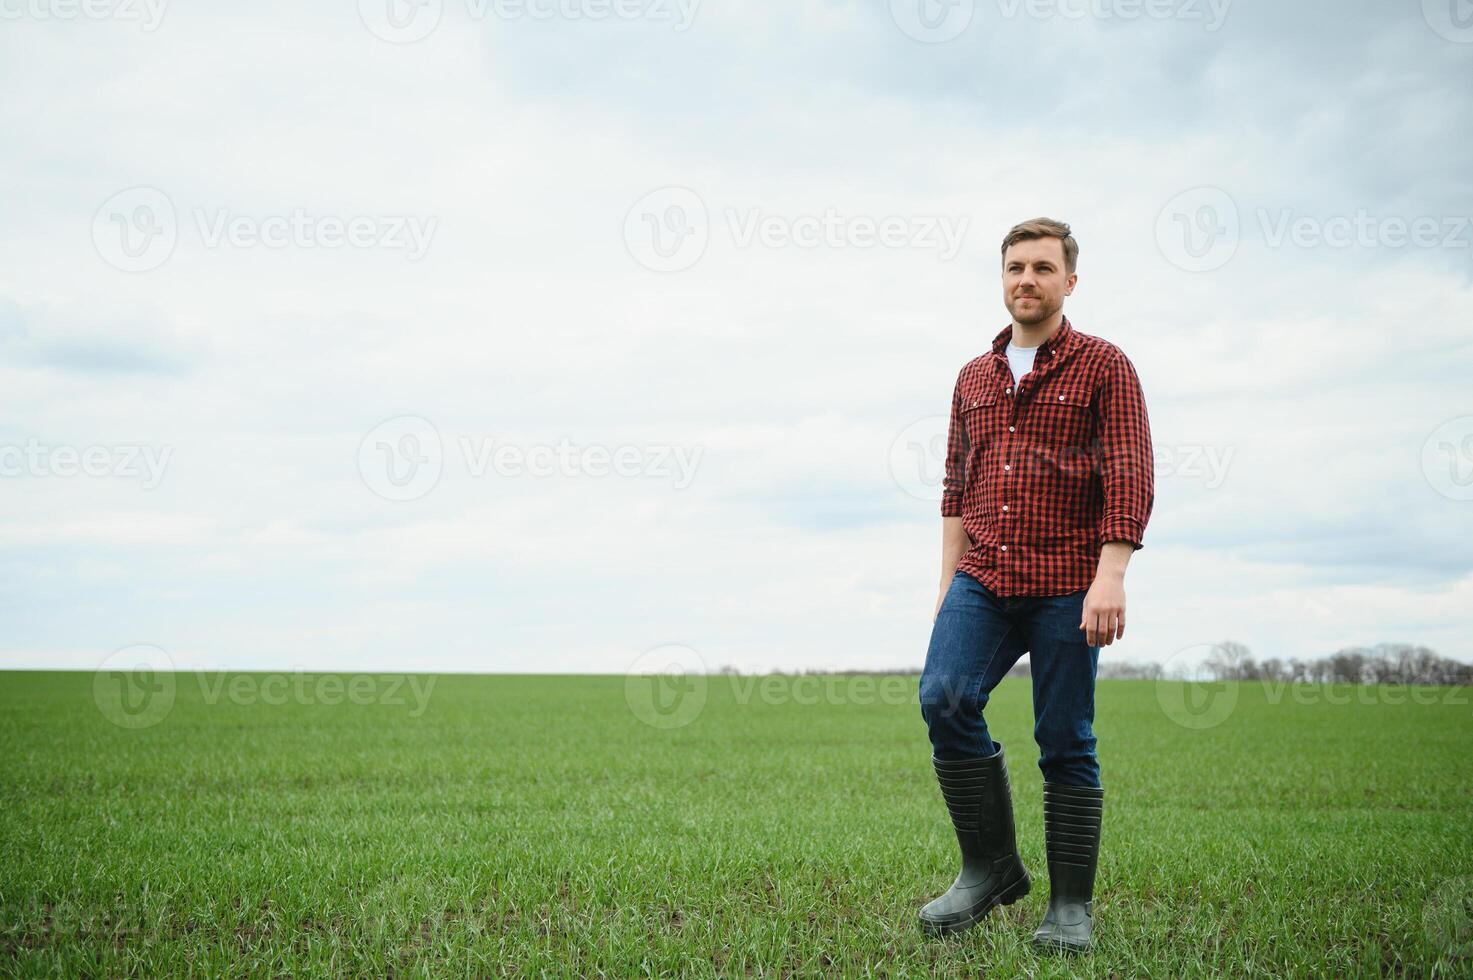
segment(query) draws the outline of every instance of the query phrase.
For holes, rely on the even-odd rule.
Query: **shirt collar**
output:
[[[1039,346],[1040,354],[1051,359],[1067,352],[1074,340],[1073,331],[1066,315],[1057,330]],[[1007,346],[1012,337],[1012,324],[1008,323],[995,337],[992,346],[992,352],[1005,357]]]

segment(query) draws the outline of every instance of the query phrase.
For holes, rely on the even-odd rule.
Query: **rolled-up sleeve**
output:
[[[1143,535],[1154,504],[1154,472],[1151,436],[1144,396],[1134,367],[1123,352],[1118,353],[1107,369],[1097,396],[1099,418],[1101,476],[1104,502],[1100,530],[1101,544],[1117,541],[1129,542],[1135,551],[1143,548]]]
[[[959,375],[954,389],[951,405],[946,445],[942,483],[941,512],[943,517],[962,517],[967,444],[966,434],[961,415],[961,375]]]

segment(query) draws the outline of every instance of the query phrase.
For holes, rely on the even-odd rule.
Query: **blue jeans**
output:
[[[991,692],[1025,651],[1030,654],[1035,739],[1041,751],[1039,765],[1046,782],[1101,787],[1092,729],[1099,646],[1089,646],[1080,625],[1085,590],[1054,596],[999,597],[967,573],[955,572],[934,624],[920,686],[920,705],[936,759],[951,760],[996,754],[982,714]]]

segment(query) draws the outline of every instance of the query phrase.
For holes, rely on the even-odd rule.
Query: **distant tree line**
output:
[[[1397,643],[1381,643],[1368,648],[1350,647],[1317,659],[1282,658],[1255,659],[1246,646],[1231,640],[1210,645],[1210,653],[1198,662],[1172,668],[1157,662],[1101,661],[1097,672],[1100,679],[1199,679],[1296,683],[1331,683],[1377,685],[1473,686],[1473,665],[1439,656],[1428,647]],[[869,675],[920,674],[920,667],[910,666],[891,670],[857,669],[799,669],[787,671],[758,671],[753,673]],[[1030,665],[1026,655],[1009,670],[1008,677],[1030,677]],[[747,673],[730,664],[719,667],[718,674],[740,674]]]
[[[1317,659],[1269,658],[1258,662],[1243,643],[1227,641],[1215,645],[1201,664],[1173,671],[1158,663],[1101,663],[1098,674],[1100,678],[1155,679],[1208,675],[1212,680],[1259,681],[1298,683],[1324,683],[1473,686],[1473,665],[1442,657],[1427,647],[1396,643],[1381,643],[1368,648],[1350,647]]]

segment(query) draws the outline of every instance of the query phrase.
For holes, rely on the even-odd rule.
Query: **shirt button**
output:
[[[1001,551],[1007,551],[1007,547],[1006,545],[1002,545],[1001,547]]]
[[[973,405],[973,407],[978,407],[980,404],[980,400],[974,400]]]
[[[1005,464],[1004,466],[1004,470],[1006,471],[1010,470],[1010,464]]]
[[[1058,395],[1059,401],[1065,401],[1065,397],[1064,395],[1060,395],[1059,397]]]
[[[1010,387],[1005,389],[1005,393],[1007,394],[1011,394],[1011,389]]]
[[[1011,425],[1007,428],[1009,432],[1013,432],[1015,431],[1015,427]]]
[[[1007,511],[1009,510],[1009,506],[1005,504],[1003,505],[1002,506],[1002,510],[1006,512]]]

